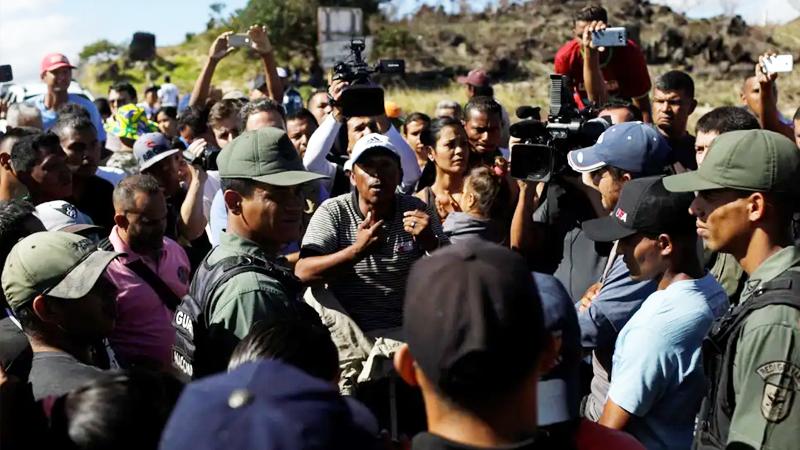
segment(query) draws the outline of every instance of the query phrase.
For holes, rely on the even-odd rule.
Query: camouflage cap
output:
[[[122,253],[99,250],[91,240],[75,234],[58,231],[37,232],[18,242],[12,249],[6,260],[1,279],[3,291],[12,310],[17,310],[41,294],[64,299],[78,299],[85,296],[104,272],[109,263]]]
[[[312,172],[306,171],[300,158],[292,143],[284,131],[278,128],[267,127],[256,130],[245,132],[226,145],[219,155],[217,161],[221,178],[239,178],[250,179],[272,185],[279,186],[291,186],[327,177]]]

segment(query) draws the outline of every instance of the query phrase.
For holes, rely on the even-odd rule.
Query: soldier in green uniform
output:
[[[732,254],[749,277],[742,293],[740,303],[715,323],[703,347],[703,360],[709,384],[709,390],[699,417],[695,439],[695,448],[792,449],[800,448],[800,380],[800,250],[791,244],[791,220],[800,184],[800,154],[792,141],[779,134],[762,129],[725,133],[716,138],[698,171],[667,177],[664,182],[667,189],[676,192],[697,192],[689,211],[697,217],[697,231],[710,250]]]
[[[229,143],[217,159],[228,216],[228,227],[220,238],[220,244],[207,255],[194,275],[188,296],[184,297],[175,314],[173,325],[178,332],[173,354],[173,364],[188,376],[195,378],[226,370],[232,350],[257,321],[272,320],[285,314],[302,314],[312,320],[320,320],[314,311],[299,299],[301,284],[279,253],[285,245],[300,238],[304,204],[301,193],[304,184],[324,177],[305,170],[293,145],[283,130],[268,127],[244,133]]]

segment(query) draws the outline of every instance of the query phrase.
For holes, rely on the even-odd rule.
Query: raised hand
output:
[[[251,49],[260,54],[266,54],[272,52],[273,48],[269,39],[267,26],[262,25],[253,25],[248,28],[247,35],[249,36],[250,40]]]
[[[231,31],[227,31],[218,36],[213,42],[209,51],[209,59],[218,62],[237,48],[229,46],[228,38],[234,33]]]

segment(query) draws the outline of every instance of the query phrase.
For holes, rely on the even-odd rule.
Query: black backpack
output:
[[[210,300],[218,288],[237,275],[246,272],[258,272],[278,281],[287,293],[288,302],[271,302],[266,306],[271,309],[270,316],[281,317],[288,311],[293,311],[305,304],[297,300],[301,292],[302,284],[290,270],[274,263],[246,255],[238,255],[225,258],[212,265],[207,261],[212,252],[204,258],[193,279],[188,294],[182,298],[173,317],[173,326],[176,330],[176,341],[173,347],[173,365],[189,378],[196,378],[226,370],[229,358],[239,339],[230,331],[221,326],[213,326],[209,324]]]

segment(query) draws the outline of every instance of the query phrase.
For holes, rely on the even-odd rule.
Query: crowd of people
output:
[[[553,72],[570,76],[575,104],[605,128],[592,145],[556,149],[552,174],[547,181],[511,176],[514,158],[525,138],[511,131],[509,115],[494,97],[490,76],[479,68],[460,78],[469,99],[465,105],[443,98],[434,111],[400,114],[398,105],[387,103],[384,115],[347,115],[340,99],[350,86],[340,78],[303,99],[286,70],[278,67],[265,26],[249,27],[248,54],[261,61],[250,93],[213,89],[214,71],[235,48],[224,32],[212,44],[186,105],[168,76],[140,96],[132,84],[120,81],[94,102],[67,91],[75,68],[63,54],[46,54],[39,69],[47,92],[26,102],[2,106],[6,127],[0,138],[0,442],[3,449],[369,448],[458,449],[793,449],[800,438],[800,407],[792,401],[800,387],[800,243],[800,111],[787,121],[777,107],[777,74],[765,71],[765,53],[742,85],[740,106],[720,106],[701,116],[692,135],[687,121],[697,105],[692,74],[672,69],[652,81],[641,50],[632,39],[623,47],[595,48],[591,35],[606,28],[608,17],[602,6],[591,5],[574,12],[574,37],[558,51]]]

